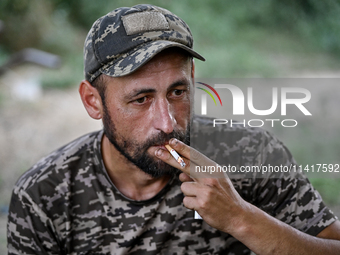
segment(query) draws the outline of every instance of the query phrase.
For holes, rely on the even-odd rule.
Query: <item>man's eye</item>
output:
[[[139,104],[141,104],[145,102],[146,101],[146,97],[142,97],[135,100],[135,102]]]
[[[174,90],[173,93],[174,95],[178,96],[182,95],[184,91],[182,90]]]

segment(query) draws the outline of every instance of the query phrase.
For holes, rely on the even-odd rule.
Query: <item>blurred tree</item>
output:
[[[174,1],[149,0],[148,3],[168,8],[187,20],[193,28],[204,25],[206,32],[214,43],[225,40],[222,34],[220,25],[222,24],[228,29],[242,29],[246,27],[260,27],[277,31],[288,31],[302,37],[308,44],[312,44],[324,50],[340,55],[340,37],[338,33],[340,29],[340,5],[338,0],[274,0],[270,1],[264,0],[259,0],[255,2],[251,0],[235,1],[224,1],[216,0],[204,1],[200,0]],[[0,19],[4,20],[6,27],[1,43],[7,45],[7,49],[16,50],[28,46],[32,47],[40,44],[42,37],[42,32],[52,22],[47,19],[60,10],[66,14],[67,19],[77,26],[87,30],[97,18],[114,9],[121,6],[131,6],[142,2],[138,0],[118,0],[114,1],[96,0],[1,0],[0,4]],[[207,39],[205,33],[198,32],[198,36],[202,36],[202,40]]]
[[[326,0],[322,1],[314,0],[276,0],[272,1],[270,7],[267,13],[270,14],[271,26],[274,29],[278,29],[283,28],[288,29],[299,35],[305,39],[307,43],[312,44],[318,48],[340,56],[340,38],[339,34],[340,30],[340,2],[337,0]]]
[[[40,45],[43,36],[43,32],[49,22],[49,18],[52,12],[51,6],[47,0],[36,0],[32,1],[28,0],[2,0],[0,3],[0,17],[4,22],[4,29],[1,36],[1,43],[2,47],[9,51],[16,51],[28,47],[36,47]]]

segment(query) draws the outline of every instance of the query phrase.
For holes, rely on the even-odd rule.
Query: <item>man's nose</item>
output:
[[[169,134],[169,133],[173,132],[174,129],[177,122],[176,121],[173,110],[171,105],[167,99],[163,99],[158,101],[155,105],[154,114],[154,120],[153,118],[155,128],[164,132],[165,133]]]

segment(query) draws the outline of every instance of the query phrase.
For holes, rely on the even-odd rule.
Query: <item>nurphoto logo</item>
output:
[[[202,103],[202,115],[206,115],[207,113],[207,96],[206,94],[202,94],[202,99],[201,97]],[[197,83],[205,86],[215,93],[215,94],[218,98],[221,105],[222,107],[222,102],[220,97],[216,90],[211,86],[205,83],[199,82],[195,82]],[[216,105],[217,105],[216,101],[213,95],[206,89],[200,87],[196,87],[206,92],[213,100],[215,104]]]
[[[254,105],[254,95],[252,87],[247,87],[247,92],[246,94],[237,86],[230,84],[215,84],[214,87],[202,82],[196,82],[210,89],[218,98],[222,107],[222,101],[220,96],[216,90],[227,89],[227,91],[231,93],[232,101],[232,114],[235,116],[240,116],[245,115],[245,107],[251,113],[257,116],[268,116],[279,110],[281,116],[287,116],[287,106],[290,105],[297,108],[304,116],[312,116],[311,112],[306,108],[305,104],[310,101],[311,97],[310,91],[304,88],[296,87],[285,87],[277,88],[279,87],[267,88],[271,90],[271,106],[266,109],[256,109]],[[270,122],[273,128],[275,122],[280,122],[283,127],[295,127],[299,123],[294,119],[267,119],[264,120],[260,119],[251,119],[247,121],[245,119],[241,122],[235,122],[235,120],[219,119],[214,119],[214,127],[217,125],[230,124],[247,125],[253,127],[262,127],[265,121]],[[201,115],[207,115],[207,94],[213,99],[216,106],[217,106],[216,100],[211,92],[204,88],[196,87],[208,93],[201,96]]]

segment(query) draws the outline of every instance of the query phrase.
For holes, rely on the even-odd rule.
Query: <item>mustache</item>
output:
[[[175,138],[185,143],[186,144],[188,144],[190,139],[189,134],[190,134],[189,130],[184,131],[174,130],[174,131],[168,134],[167,134],[162,131],[160,133],[153,137],[147,140],[144,144],[144,149],[147,149],[152,146],[159,145],[163,145],[168,142],[171,138]]]

